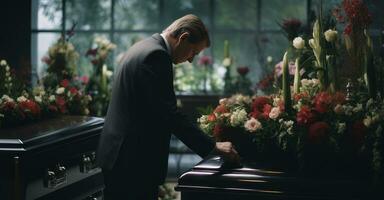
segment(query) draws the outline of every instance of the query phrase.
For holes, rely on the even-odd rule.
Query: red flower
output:
[[[33,115],[39,115],[40,113],[40,109],[39,105],[35,102],[31,100],[25,100],[27,101],[23,101],[19,103],[19,105],[20,109],[24,112],[29,112]]]
[[[298,124],[301,125],[308,125],[312,123],[315,119],[315,116],[308,106],[302,106],[299,112],[297,113],[296,118]]]
[[[273,107],[269,104],[265,104],[263,110],[263,114],[262,115],[265,119],[269,119],[269,113],[271,112],[272,108]]]
[[[252,103],[252,108],[251,106],[252,112],[251,111],[250,116],[254,117],[256,119],[265,118],[264,111],[265,111],[269,108],[266,107],[265,109],[265,105],[269,104],[270,102],[270,98],[264,96],[260,96],[260,97],[255,98]]]
[[[66,102],[65,102],[64,98],[63,98],[59,96],[57,96],[56,99],[56,104],[58,107],[61,113],[65,113],[66,111],[66,105],[65,107]]]
[[[344,93],[340,92],[336,92],[333,96],[333,102],[331,102],[335,105],[340,104],[344,104],[346,101],[346,95]]]
[[[218,137],[223,133],[224,129],[221,125],[217,124],[214,126],[213,132],[213,136],[217,138]]]
[[[227,106],[224,105],[220,105],[216,107],[214,111],[214,112],[219,113],[226,113],[230,111],[225,107]]]
[[[249,72],[249,68],[246,66],[241,66],[243,67],[239,67],[238,66],[237,71],[241,76],[244,76]]]
[[[205,56],[200,57],[199,62],[198,60],[199,65],[203,65],[205,66],[210,65],[212,64],[212,60],[210,56],[209,56],[203,55]]]
[[[69,82],[70,83],[68,79],[63,79],[60,83],[61,86],[65,88],[69,86]]]
[[[75,95],[79,92],[78,91],[75,87],[71,87],[69,90],[71,94]]]
[[[308,93],[304,92],[300,93],[294,94],[294,98],[293,96],[295,102],[297,102],[301,100],[301,99],[308,98],[309,97]]]
[[[324,113],[328,111],[332,102],[332,97],[329,93],[323,92],[321,92],[316,95],[314,100],[315,110],[320,113]]]
[[[216,118],[215,113],[214,115],[213,113],[209,115],[207,119],[209,122],[212,122],[216,120]]]
[[[310,125],[309,129],[308,138],[308,142],[312,144],[321,144],[324,142],[325,142],[329,135],[330,130],[330,126],[325,122],[319,121],[321,122],[316,122]]]

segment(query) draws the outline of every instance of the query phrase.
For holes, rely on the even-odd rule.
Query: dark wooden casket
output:
[[[351,200],[358,199],[362,200],[369,199],[384,199],[384,197],[374,192],[369,181],[360,179],[353,177],[336,178],[333,176],[321,176],[311,177],[299,175],[296,173],[288,173],[283,170],[269,169],[253,163],[242,163],[243,166],[235,168],[231,167],[226,167],[221,157],[212,155],[203,160],[193,168],[185,173],[179,178],[178,183],[175,189],[181,192],[181,199],[184,200],[248,200],[294,200],[298,199],[303,200]]]
[[[0,199],[8,200],[55,199],[102,199],[102,192],[104,187],[101,169],[95,165],[95,152],[99,136],[103,126],[104,120],[100,118],[81,116],[61,116],[63,117],[54,118],[13,128],[0,129]]]

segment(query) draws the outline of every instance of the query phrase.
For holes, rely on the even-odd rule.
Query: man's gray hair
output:
[[[192,14],[188,14],[176,20],[162,32],[168,32],[172,37],[176,38],[187,31],[190,35],[188,41],[194,44],[204,41],[206,41],[206,44],[208,48],[210,45],[210,41],[209,37],[208,32],[203,22],[196,16]]]

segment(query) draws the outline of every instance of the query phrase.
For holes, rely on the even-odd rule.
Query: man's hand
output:
[[[217,152],[223,156],[225,162],[233,163],[239,165],[240,161],[240,158],[237,151],[235,149],[232,143],[230,142],[216,142],[216,146],[215,147]]]

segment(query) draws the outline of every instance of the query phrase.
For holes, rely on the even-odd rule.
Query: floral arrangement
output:
[[[232,141],[243,158],[253,160],[267,160],[272,163],[275,161],[288,164],[284,168],[317,174],[335,172],[339,175],[346,173],[353,173],[357,176],[373,175],[375,181],[384,182],[384,101],[374,88],[376,84],[373,63],[372,44],[366,30],[364,37],[364,53],[363,72],[358,82],[349,81],[346,88],[336,87],[340,85],[336,79],[341,56],[338,52],[341,46],[337,30],[324,24],[320,7],[320,17],[314,24],[312,37],[307,41],[300,37],[295,37],[292,41],[293,53],[288,51],[284,55],[281,65],[281,90],[275,94],[264,96],[246,96],[238,94],[228,98],[221,99],[218,106],[211,112],[203,115],[198,119],[199,126],[207,133],[219,141]],[[300,73],[305,62],[313,73],[311,78],[307,72]],[[359,0],[343,0],[344,7],[348,4],[358,5]],[[289,80],[293,73],[293,83]],[[294,59],[294,63],[290,64],[292,58]]]
[[[111,95],[111,91],[110,84],[113,72],[109,70],[106,64],[107,59],[112,50],[116,48],[116,45],[111,42],[105,38],[99,37],[94,38],[94,47],[89,49],[86,54],[90,59],[94,67],[94,72],[87,86],[86,91],[92,95],[93,100],[90,106],[92,116],[93,115],[100,116],[104,116],[106,113]]]
[[[78,114],[85,115],[89,114],[88,105],[91,100],[90,96],[84,94],[83,91],[77,89],[77,87],[67,79],[62,80],[60,84],[54,89],[52,87],[48,90],[46,90],[42,87],[35,87],[32,91],[28,91],[25,87],[17,87],[18,83],[15,77],[9,73],[5,73],[6,76],[1,78],[1,82],[5,89],[3,94],[0,98],[0,111],[1,115],[0,120],[0,127],[7,127],[19,125],[27,122],[36,121],[46,117],[55,116],[61,114]],[[1,63],[0,69],[4,69],[9,72],[9,67],[4,60]],[[20,88],[17,90],[14,88]]]

